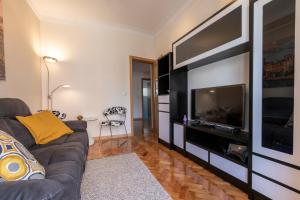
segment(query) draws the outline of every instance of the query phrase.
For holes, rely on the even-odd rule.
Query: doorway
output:
[[[137,136],[150,135],[156,131],[156,116],[155,111],[156,109],[155,104],[156,100],[155,89],[155,68],[156,64],[155,60],[148,59],[130,56],[130,82],[131,116],[131,122],[133,133],[133,135]]]
[[[142,78],[142,111],[143,129],[144,133],[150,132],[152,130],[151,123],[151,114],[152,116],[151,107],[151,79],[146,78]]]

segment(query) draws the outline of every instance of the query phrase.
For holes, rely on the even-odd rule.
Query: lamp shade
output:
[[[59,61],[55,58],[48,56],[44,56],[43,59],[44,61],[50,63],[55,63]]]
[[[71,86],[67,84],[61,86],[64,88],[70,88]]]

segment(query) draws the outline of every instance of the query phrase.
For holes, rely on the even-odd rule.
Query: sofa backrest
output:
[[[22,100],[13,98],[0,98],[0,117],[10,118],[14,118],[17,116],[27,116],[31,115],[30,109],[29,108]]]
[[[32,136],[26,127],[21,124],[17,119],[16,121],[16,116],[27,116],[31,115],[30,109],[28,107],[23,101],[19,99],[9,98],[0,98],[0,130],[6,132],[12,136],[20,142],[27,148],[32,147],[35,143],[35,142]]]

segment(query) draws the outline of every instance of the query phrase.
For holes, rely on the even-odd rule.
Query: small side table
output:
[[[100,123],[98,118],[94,117],[84,117],[83,120],[87,122],[96,122],[97,120],[98,124]],[[94,144],[94,138],[88,133],[89,140],[89,144],[90,146]]]

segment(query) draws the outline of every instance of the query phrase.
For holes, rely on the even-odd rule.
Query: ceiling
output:
[[[157,32],[178,12],[189,3],[192,1],[190,0],[28,0],[29,4],[41,19],[47,19],[64,20],[70,22],[82,22],[104,24],[121,27],[148,34],[153,35]]]

